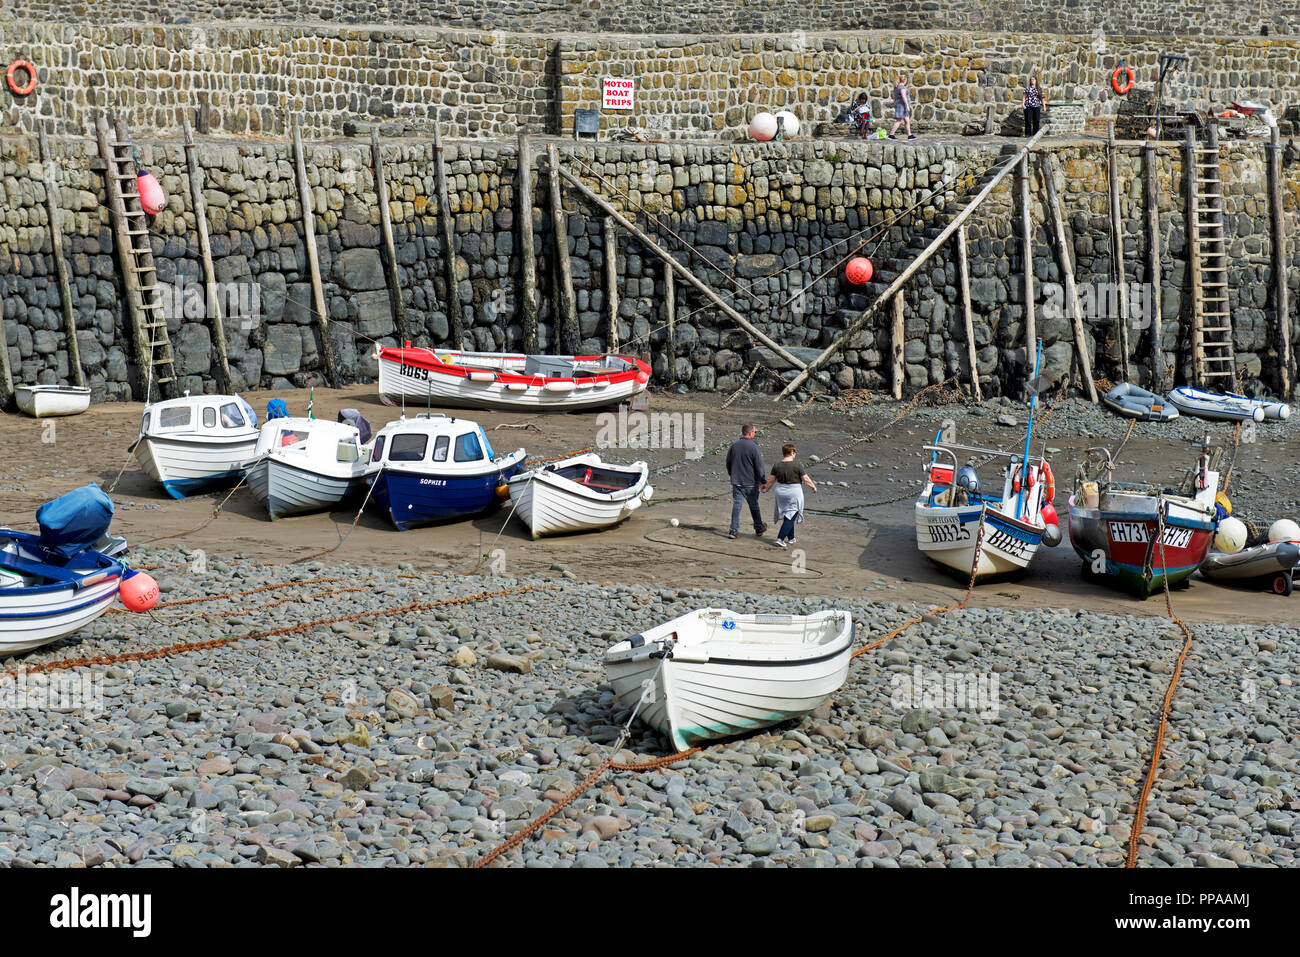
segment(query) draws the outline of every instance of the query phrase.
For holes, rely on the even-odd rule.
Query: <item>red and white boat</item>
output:
[[[442,406],[478,409],[530,409],[540,411],[568,411],[603,407],[625,401],[645,390],[652,371],[647,363],[639,359],[620,356],[534,356],[510,353],[473,352],[412,347],[409,343],[404,347],[378,346],[375,354],[379,370],[379,396],[386,404],[395,405],[404,400]]]

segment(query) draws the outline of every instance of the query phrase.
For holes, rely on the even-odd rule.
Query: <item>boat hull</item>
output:
[[[412,527],[468,517],[490,511],[500,505],[502,500],[495,489],[519,471],[518,461],[506,466],[477,474],[446,476],[384,468],[372,476],[373,486],[372,497],[378,507],[385,512],[398,530],[406,530]]]
[[[48,387],[16,386],[15,391],[15,402],[20,412],[38,418],[80,414],[88,409],[91,397],[91,389],[81,387]]]
[[[263,459],[247,471],[246,482],[255,498],[266,506],[271,519],[332,509],[355,499],[365,488],[364,477],[360,475],[346,478],[328,476],[283,462],[272,457]]]
[[[515,513],[529,529],[534,540],[543,536],[597,530],[613,526],[629,517],[642,503],[648,480],[648,470],[644,463],[638,463],[640,474],[639,479],[629,487],[610,494],[602,494],[546,470],[539,469],[518,474],[509,481],[510,497]]]
[[[243,463],[253,456],[257,439],[255,435],[235,441],[194,441],[142,436],[135,445],[135,455],[143,470],[174,498],[182,498],[232,484],[244,475]]]
[[[928,506],[918,502],[915,508],[917,546],[922,553],[962,579],[970,577],[975,559],[975,547],[982,507],[978,505],[959,507],[942,507]],[[1029,566],[1042,542],[1043,529],[1022,523],[991,509],[985,513],[984,538],[975,575],[977,582],[1021,572]]]
[[[566,411],[599,408],[623,402],[644,391],[648,383],[649,371],[642,362],[629,371],[583,379],[551,378],[510,373],[504,367],[525,357],[502,354],[497,358],[480,358],[479,362],[497,362],[503,367],[499,373],[476,377],[431,359],[436,355],[428,350],[385,349],[380,350],[377,360],[379,372],[378,390],[381,398],[391,403],[402,400],[447,407],[477,409],[528,409],[540,411]],[[579,360],[595,363],[600,357],[586,357]]]
[[[698,661],[646,656],[616,661],[607,655],[605,667],[619,705],[626,709],[638,708],[637,717],[667,737],[679,751],[709,741],[760,729],[808,714],[844,685],[851,659],[852,625],[846,614],[844,628],[834,640],[797,660],[751,660],[731,658]]]
[[[1085,570],[1098,577],[1109,580],[1141,597],[1146,597],[1168,584],[1174,586],[1188,579],[1204,561],[1212,540],[1214,525],[1209,517],[1198,519],[1192,509],[1166,501],[1163,540],[1154,500],[1127,496],[1122,500],[1095,509],[1084,507],[1072,496],[1069,505],[1069,532],[1072,546],[1085,563]]]

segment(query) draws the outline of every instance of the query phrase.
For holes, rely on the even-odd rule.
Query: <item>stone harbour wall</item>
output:
[[[329,4],[311,0],[57,0],[0,0],[0,17],[48,21],[149,22],[176,24],[221,21],[337,22],[347,24],[423,25],[434,22],[458,28],[588,32],[657,33],[787,32],[797,26],[810,30],[966,29],[1011,32],[1031,26],[1036,32],[1185,36],[1216,35],[1258,35],[1266,27],[1272,34],[1300,32],[1300,9],[1293,0],[1267,0],[1246,4],[1224,0],[1205,0],[1191,5],[1183,0],[1158,0],[1127,6],[1101,0],[963,0],[891,0],[870,4],[839,0],[764,0],[758,3],[735,0],[569,0],[560,4],[529,0],[337,0]]]
[[[108,25],[96,22],[0,22],[0,61],[23,56],[38,66],[41,81],[36,93],[22,99],[0,87],[0,128],[84,136],[97,112],[113,108],[141,138],[176,135],[184,119],[206,107],[214,133],[282,137],[292,116],[313,136],[342,135],[357,123],[378,123],[387,136],[428,136],[437,121],[449,137],[491,139],[513,136],[517,130],[572,134],[574,109],[600,107],[603,77],[633,78],[635,109],[603,113],[603,135],[631,122],[657,140],[746,139],[749,119],[760,110],[790,109],[804,122],[804,134],[837,116],[860,89],[869,92],[876,117],[891,115],[890,92],[900,72],[910,77],[916,124],[928,132],[982,122],[990,106],[999,122],[1017,122],[1022,87],[1030,73],[1038,73],[1049,100],[1080,102],[1085,116],[1112,116],[1124,101],[1111,91],[1110,74],[1122,62],[1133,70],[1139,92],[1150,95],[1168,37],[972,31],[666,35],[553,34],[448,30],[426,26],[368,28],[296,24]],[[1300,37],[1180,39],[1177,48],[1191,60],[1165,83],[1166,112],[1224,106],[1231,97],[1263,100],[1282,117],[1300,86]]]
[[[941,226],[976,188],[985,171],[1007,154],[991,141],[958,147],[876,143],[779,143],[733,146],[560,144],[567,167],[625,211],[768,334],[807,359],[824,347],[870,304],[880,287],[847,287],[842,262],[853,249],[871,257],[883,282],[898,274],[925,229]],[[199,142],[218,281],[234,289],[255,289],[256,315],[226,322],[236,387],[303,385],[322,369],[290,154],[284,143]],[[308,144],[307,157],[327,307],[342,369],[350,379],[374,376],[373,342],[397,342],[380,252],[379,222],[368,145],[338,142]],[[446,144],[451,203],[458,239],[453,305],[467,329],[466,345],[485,350],[517,349],[522,341],[518,288],[521,258],[515,220],[516,151],[510,147],[463,142]],[[64,382],[68,363],[35,142],[29,137],[0,138],[0,296],[12,369],[18,382]],[[99,399],[140,394],[101,176],[91,169],[91,143],[58,138],[52,142],[83,365]],[[676,282],[675,342],[668,348],[662,263],[620,234],[617,267],[619,338],[625,349],[650,355],[658,383],[722,390],[737,389],[758,361],[782,371],[780,363],[681,281]],[[974,330],[985,392],[1019,392],[1026,373],[1019,236],[1010,176],[969,222]],[[401,140],[384,146],[402,299],[420,344],[448,345],[449,327],[431,143]],[[1249,378],[1271,379],[1273,328],[1267,204],[1259,145],[1230,144],[1224,162],[1236,348]],[[911,388],[967,374],[953,250],[947,247],[907,287],[907,374]],[[1061,148],[1059,181],[1081,284],[1109,283],[1103,152],[1091,145]],[[169,201],[150,226],[160,280],[169,284],[198,284],[201,273],[182,147],[174,142],[138,144],[141,163],[159,176]],[[566,226],[583,352],[600,352],[608,342],[600,213],[565,188]],[[1169,365],[1189,354],[1180,153],[1161,149],[1161,218],[1164,246],[1164,349]],[[1049,376],[1059,380],[1070,368],[1069,320],[1043,312],[1059,273],[1034,199],[1036,299]],[[889,315],[883,309],[828,368],[838,386],[880,388],[889,380]],[[552,235],[542,142],[534,159],[534,221],[543,350],[556,350]],[[169,328],[184,389],[215,390],[210,328],[201,313],[170,315]],[[1144,248],[1138,150],[1125,150],[1121,159],[1128,279],[1140,282]],[[1292,338],[1300,331],[1295,313],[1300,297],[1300,168],[1286,171],[1287,229],[1291,238]],[[1104,314],[1086,320],[1097,374],[1118,378],[1114,322]],[[1129,343],[1140,375],[1147,353],[1145,334],[1136,330]],[[759,375],[755,388],[774,388],[777,377]]]

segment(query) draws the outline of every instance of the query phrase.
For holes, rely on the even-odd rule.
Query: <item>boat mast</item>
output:
[[[1030,391],[1030,410],[1022,460],[1021,488],[1018,494],[1017,505],[1015,517],[1020,520],[1023,514],[1026,493],[1029,483],[1029,453],[1038,388],[1037,382],[1042,349],[1042,339],[1038,338],[1033,380]]]

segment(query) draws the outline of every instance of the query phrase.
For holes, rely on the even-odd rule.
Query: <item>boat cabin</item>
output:
[[[295,458],[309,459],[324,465],[332,463],[347,465],[364,461],[366,450],[361,442],[358,428],[349,424],[322,419],[294,418],[277,418],[263,424],[255,452],[257,456],[274,453]]]
[[[376,436],[371,456],[371,465],[429,463],[438,466],[439,470],[470,470],[493,463],[496,455],[483,429],[473,420],[452,418],[439,414],[422,414],[413,419],[402,418],[383,427]]]
[[[202,434],[234,438],[257,428],[257,416],[252,407],[237,395],[207,395],[191,396],[188,392],[183,397],[157,402],[147,406],[142,416],[141,434],[156,437]]]

